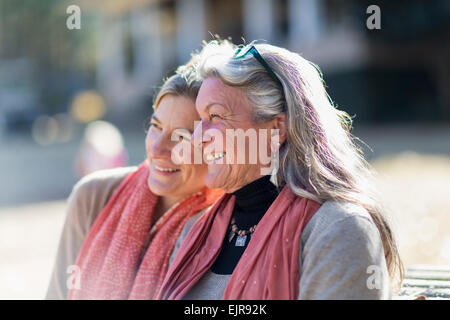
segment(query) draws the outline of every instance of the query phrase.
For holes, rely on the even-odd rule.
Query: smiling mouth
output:
[[[205,155],[207,156],[205,157],[207,162],[211,162],[215,161],[224,157],[226,153],[224,152],[220,152],[222,153],[209,154]]]
[[[171,173],[176,172],[182,171],[179,169],[177,169],[163,168],[156,165],[154,165],[155,169],[159,170],[158,171]]]

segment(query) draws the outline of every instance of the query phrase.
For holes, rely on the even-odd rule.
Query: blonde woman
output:
[[[349,131],[351,121],[346,113],[334,108],[325,90],[322,77],[317,67],[297,54],[282,48],[266,44],[252,44],[236,50],[230,43],[213,41],[205,46],[200,55],[197,71],[203,83],[195,104],[202,122],[196,127],[192,142],[202,148],[208,167],[206,182],[207,187],[223,189],[225,193],[215,204],[192,228],[179,249],[157,297],[163,299],[389,299],[392,294],[392,285],[401,271],[399,256],[390,228],[382,214],[373,191],[374,184],[370,167],[355,144]],[[259,152],[269,150],[279,154],[272,180],[264,169],[273,168],[259,158],[254,164],[249,159],[252,155],[248,148],[257,145]],[[231,132],[252,132],[267,132],[267,140],[256,134],[257,141],[247,142],[243,150],[228,140]],[[233,162],[243,151],[246,159],[244,163]]]
[[[145,142],[147,159],[137,167],[132,167],[104,170],[90,174],[79,181],[75,186],[69,198],[66,220],[59,246],[56,263],[46,299],[154,299],[167,270],[178,237],[189,218],[195,215],[199,216],[221,194],[204,186],[204,180],[207,170],[205,164],[177,164],[172,161],[172,150],[179,142],[190,147],[190,133],[194,128],[194,121],[199,119],[194,103],[201,83],[195,77],[190,66],[180,68],[175,75],[166,80],[155,100],[153,113]]]

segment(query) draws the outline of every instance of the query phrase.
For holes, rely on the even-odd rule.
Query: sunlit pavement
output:
[[[55,201],[1,209],[0,210],[0,299],[43,299],[45,294],[52,268],[59,238],[64,219],[65,201]]]

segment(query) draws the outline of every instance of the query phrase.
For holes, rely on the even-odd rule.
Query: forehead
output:
[[[154,114],[164,125],[169,125],[174,128],[193,128],[194,125],[194,121],[199,119],[199,116],[195,108],[195,102],[191,99],[187,97],[182,96],[178,96],[167,94],[161,98],[160,102]]]
[[[196,105],[197,109],[201,109],[205,108],[209,104],[214,103],[218,103],[228,107],[232,107],[236,105],[242,105],[242,103],[246,103],[247,101],[242,91],[238,87],[234,87],[224,84],[220,79],[213,77],[204,80],[202,84],[196,101]]]

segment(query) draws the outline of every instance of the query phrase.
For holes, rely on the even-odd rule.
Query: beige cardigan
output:
[[[67,288],[66,283],[69,276],[67,269],[70,265],[74,265],[79,251],[93,223],[104,207],[116,189],[127,175],[136,170],[138,166],[110,169],[97,171],[86,176],[76,183],[72,190],[67,202],[66,216],[64,225],[60,239],[55,263],[47,292],[46,299],[65,299],[67,294]]]
[[[350,204],[326,201],[304,228],[300,241],[299,265],[301,270],[299,299],[391,299],[391,293],[382,242],[378,231],[369,214],[363,208]],[[68,201],[67,214],[59,245],[56,261],[46,299],[65,299],[67,291],[66,282],[68,278],[67,267],[74,264],[78,253],[85,238],[95,219],[102,210],[115,190],[127,175],[137,169],[137,166],[98,171],[83,178],[74,187]],[[230,275],[217,275],[208,271],[185,298],[190,299],[220,299],[227,283]],[[171,257],[171,262],[184,238],[201,214],[197,214],[187,222],[178,240]],[[373,288],[369,286],[372,275],[369,271],[372,267],[379,270],[379,287]]]

